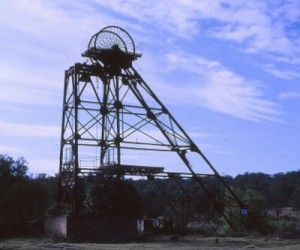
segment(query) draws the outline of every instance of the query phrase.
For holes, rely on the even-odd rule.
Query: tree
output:
[[[235,233],[243,233],[248,232],[254,229],[258,229],[261,230],[261,228],[266,228],[267,224],[263,208],[265,197],[258,192],[252,189],[246,189],[246,190],[236,187],[232,189],[235,194],[243,201],[245,208],[233,206],[230,206],[231,202],[229,201],[231,200],[230,196],[227,197],[228,201],[224,201],[230,205],[225,207],[226,214],[228,214],[226,224],[223,217],[221,220],[222,226],[220,232],[221,234],[226,232],[227,233],[229,229],[227,222],[231,225]],[[251,213],[251,216],[248,214]]]
[[[22,158],[15,160],[11,157],[6,155],[0,155],[0,238],[16,235],[23,235],[29,231],[33,223],[39,221],[41,222],[44,215],[47,204],[47,193],[45,188],[34,180],[31,180],[27,175],[28,166],[26,160]]]
[[[15,160],[11,157],[7,155],[0,155],[0,178],[10,177],[12,176],[21,177],[25,177],[27,173],[28,170],[27,161],[22,157]]]
[[[240,175],[236,176],[234,180],[235,186],[245,190],[247,189],[251,189],[255,190],[264,195],[268,194],[270,186],[272,182],[272,178],[270,175],[262,173],[248,173],[248,172],[243,175]]]
[[[294,208],[292,209],[299,210],[300,210],[300,186],[296,188],[294,192],[291,196],[290,200],[291,206]]]
[[[141,215],[142,209],[142,205],[140,197],[131,183],[127,181],[115,179],[116,180],[105,180],[101,182],[96,183],[91,196],[92,201],[90,202],[92,210],[96,211],[96,213],[102,216],[111,217],[116,217],[137,218]]]
[[[278,173],[273,176],[273,180],[272,184],[269,189],[269,193],[268,198],[269,202],[269,207],[277,207],[275,208],[285,207],[289,205],[289,201],[291,196],[295,189],[291,186],[289,177],[283,173]]]

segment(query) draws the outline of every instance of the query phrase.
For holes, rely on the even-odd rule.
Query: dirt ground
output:
[[[283,240],[276,238],[271,238],[267,240],[263,238],[249,238],[235,238],[229,237],[216,239],[216,238],[193,236],[184,236],[186,237],[181,237],[176,240],[170,240],[169,237],[162,237],[149,240],[142,242],[136,242],[123,244],[119,243],[111,244],[82,243],[78,243],[56,242],[49,239],[39,238],[20,238],[8,239],[0,241],[0,249],[50,249],[78,250],[83,249],[123,250],[154,249],[185,249],[183,250],[208,249],[212,250],[215,249],[221,250],[238,249],[271,249],[296,250],[300,249],[300,239]]]

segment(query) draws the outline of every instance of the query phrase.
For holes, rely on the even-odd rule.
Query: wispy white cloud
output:
[[[290,91],[288,92],[284,92],[279,95],[279,99],[282,100],[291,100],[300,99],[300,92]]]
[[[269,65],[264,65],[263,68],[265,71],[271,74],[276,77],[288,80],[292,80],[293,79],[298,78],[300,77],[300,73],[290,70],[281,70],[277,69],[274,65],[268,64]]]
[[[60,127],[57,126],[43,125],[24,124],[20,123],[13,123],[5,122],[0,120],[0,133],[2,136],[23,137],[41,137],[45,138],[52,137],[57,137],[60,133]]]
[[[300,4],[296,1],[288,1],[277,4],[271,2],[253,1],[231,1],[227,0],[209,1],[176,0],[171,2],[169,1],[140,1],[136,0],[130,1],[110,0],[112,1],[94,0],[98,5],[146,23],[151,23],[170,32],[174,35],[186,37],[192,37],[199,33],[211,36],[220,39],[244,44],[245,51],[259,53],[263,52],[270,53],[277,53],[287,55],[291,55],[296,52],[300,52],[298,44],[294,38],[298,36],[296,32],[288,29],[292,22],[298,21]],[[202,25],[203,21],[210,21],[215,22],[213,27],[209,22]]]
[[[18,62],[14,65],[7,65],[3,62],[0,62],[1,71],[0,72],[0,103],[19,105],[30,104],[42,106],[49,105],[55,105],[62,99],[63,79],[63,70],[60,74],[58,69],[37,66],[33,64],[29,65]]]
[[[151,25],[158,26],[163,29],[178,35],[178,36],[182,36],[187,37],[197,32],[197,23],[194,19],[194,15],[188,5],[183,1],[140,1],[136,0],[128,1],[113,0],[109,1],[97,0],[93,1],[103,8],[107,8],[112,10],[119,14],[123,14],[124,15],[135,19],[145,23],[151,23]]]
[[[291,22],[298,22],[300,17],[300,10],[299,8],[300,4],[298,0],[289,0],[285,1],[275,1],[270,4],[272,4],[271,7],[275,6],[271,12],[272,16],[275,18],[280,18],[283,20]]]
[[[186,107],[202,107],[243,119],[279,121],[281,107],[267,95],[257,74],[254,81],[247,76],[235,73],[234,65],[227,66],[227,58],[221,53],[209,60],[197,54],[197,41],[201,39],[201,45],[216,46],[221,51],[229,45],[241,56],[245,56],[242,67],[246,67],[254,60],[264,57],[268,62],[260,62],[260,65],[273,65],[265,68],[271,74],[282,79],[294,79],[298,77],[297,72],[286,67],[279,72],[276,62],[296,66],[300,64],[298,22],[300,15],[299,0],[275,1],[244,0],[238,1],[225,0],[207,1],[181,0],[141,1],[105,0],[75,1],[71,3],[67,0],[58,1],[12,0],[1,2],[0,15],[0,53],[0,99],[2,111],[8,106],[15,111],[13,115],[16,119],[22,120],[20,124],[9,122],[9,111],[2,112],[0,125],[0,138],[11,139],[11,144],[0,146],[0,150],[18,153],[26,152],[21,148],[10,146],[20,144],[28,146],[25,156],[34,172],[57,171],[57,156],[49,155],[51,148],[45,146],[43,156],[40,149],[33,148],[49,141],[48,135],[57,138],[61,130],[56,126],[31,125],[31,122],[39,120],[46,124],[54,124],[47,115],[38,116],[46,107],[53,112],[55,103],[59,105],[58,112],[61,111],[61,96],[63,88],[63,71],[76,61],[83,62],[80,55],[82,43],[101,28],[112,24],[121,26],[128,30],[135,40],[146,44],[145,48],[150,56],[145,53],[143,57],[142,76],[150,75],[151,88],[162,98],[163,102],[170,101]],[[167,63],[161,64],[161,57],[166,50],[173,46],[186,50],[182,53],[169,53]],[[280,100],[288,100],[299,97],[297,92],[286,91],[279,96]],[[186,39],[191,39],[195,47],[193,56]],[[169,76],[166,69],[169,65],[170,70],[174,69]],[[165,83],[173,81],[177,83],[171,86]],[[22,108],[29,112],[29,106],[32,113],[23,113]],[[189,134],[197,139],[197,132]],[[240,55],[241,51],[253,53]],[[272,93],[279,91],[275,86]],[[209,143],[207,147],[215,147]]]
[[[300,64],[300,57],[297,55],[276,55],[272,54],[274,55],[268,55],[269,58],[276,63],[278,62],[279,63],[284,63],[288,65],[296,65]]]
[[[26,104],[43,106],[57,104],[59,97],[59,106],[63,87],[64,70],[78,61],[84,61],[80,54],[84,48],[81,48],[82,43],[101,28],[106,25],[118,22],[118,17],[113,17],[98,9],[92,4],[78,3],[69,5],[68,1],[51,2],[42,0],[38,1],[27,0],[21,1],[12,1],[1,3],[0,14],[0,36],[5,39],[0,39],[0,50],[1,54],[0,63],[0,102],[16,105],[22,105]]]
[[[19,154],[23,154],[26,150],[23,148],[22,148],[15,146],[10,146],[6,145],[2,144],[4,145],[0,145],[0,150],[1,154],[6,154],[10,155]]]
[[[181,96],[178,100],[200,106],[204,106],[215,111],[224,113],[245,119],[254,120],[260,120],[279,121],[278,117],[280,114],[279,105],[272,101],[266,100],[263,92],[255,81],[250,81],[242,77],[227,69],[221,63],[214,61],[210,61],[200,57],[189,55],[185,55],[181,53],[168,53],[167,58],[168,63],[172,69],[187,71],[190,74],[194,74],[197,76],[192,80],[197,83],[188,82],[188,86],[182,87],[178,90]],[[180,96],[175,94],[171,97]],[[170,92],[174,93],[171,89]]]
[[[223,15],[217,16],[211,16],[211,18],[220,22],[220,25],[214,28],[209,32],[213,37],[243,44],[245,51],[256,53],[278,53],[284,55],[292,55],[296,52],[299,53],[298,43],[289,32],[288,26],[290,25],[291,20],[282,16],[274,16],[272,12],[280,12],[285,8],[285,4],[274,6],[270,2],[248,1],[239,1],[239,3],[230,1],[226,1],[228,5],[228,8],[222,8]]]
[[[3,85],[5,84],[0,85],[0,103],[8,103],[16,105],[31,104],[43,106],[48,105],[52,105],[57,104],[57,97],[55,93],[52,93],[48,91],[41,88],[33,88],[35,87],[30,88],[28,84],[24,84],[17,82],[15,83],[10,83],[5,86]]]

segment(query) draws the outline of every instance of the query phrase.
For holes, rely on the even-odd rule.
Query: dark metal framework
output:
[[[145,176],[150,179],[165,178],[189,178],[195,181],[206,193],[216,210],[230,223],[229,212],[224,207],[225,196],[229,198],[230,202],[242,209],[246,207],[235,194],[201,151],[150,88],[133,66],[132,62],[142,55],[136,53],[135,44],[129,34],[121,28],[114,26],[108,26],[97,33],[91,38],[87,49],[82,55],[90,59],[90,63],[77,63],[65,71],[61,138],[58,202],[70,205],[74,211],[78,212],[78,182],[80,178],[87,176]],[[154,158],[145,155],[146,162],[142,161],[143,155],[150,153],[170,153],[178,156],[177,159],[184,164],[187,173],[179,173],[165,172],[163,167],[154,167],[151,162],[156,162]],[[203,166],[210,170],[210,174],[219,184],[212,187],[205,182],[207,175],[199,174],[195,171]],[[256,222],[257,229],[265,234],[264,229]],[[212,188],[218,191],[218,197],[211,193]],[[192,159],[196,158],[196,166],[192,165]],[[139,158],[130,158],[140,152]],[[183,188],[183,193],[188,194]],[[253,216],[248,212],[248,216]]]

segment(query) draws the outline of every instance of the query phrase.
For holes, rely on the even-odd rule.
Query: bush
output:
[[[31,231],[42,227],[36,225],[41,225],[47,206],[47,190],[43,185],[35,180],[29,178],[26,173],[28,169],[26,160],[23,157],[16,160],[9,156],[0,154],[0,238],[13,236],[24,235],[33,232]]]
[[[71,215],[72,213],[73,212],[71,207],[67,205],[64,205],[60,203],[55,203],[55,204],[48,208],[46,212],[47,217],[48,216],[55,215]]]
[[[96,183],[95,187],[92,190],[90,201],[86,202],[86,204],[91,204],[89,208],[85,208],[97,212],[95,213],[102,216],[115,217],[138,218],[142,212],[142,206],[141,199],[135,189],[131,183],[123,180],[119,180],[106,180],[100,183]]]
[[[275,221],[273,225],[277,236],[283,238],[294,238],[299,237],[299,231],[297,228],[297,224],[295,221],[289,220],[277,220],[279,221]]]

